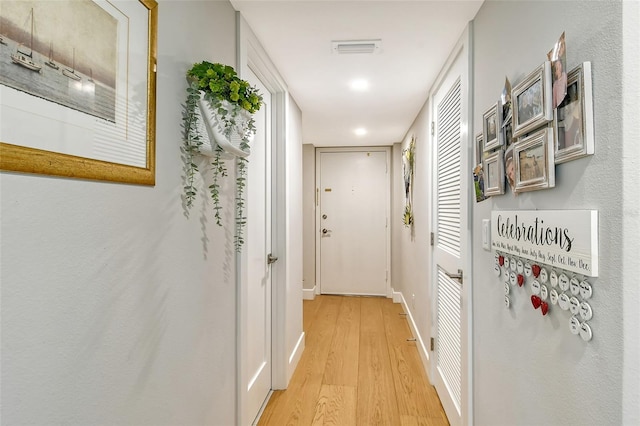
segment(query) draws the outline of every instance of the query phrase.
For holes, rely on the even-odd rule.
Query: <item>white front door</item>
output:
[[[253,72],[249,72],[246,79],[258,88],[263,97],[264,104],[254,116],[256,133],[251,145],[251,153],[249,157],[245,199],[246,215],[245,241],[241,258],[247,267],[241,269],[241,288],[244,293],[240,298],[243,304],[239,327],[241,375],[240,383],[241,415],[240,424],[245,425],[254,421],[271,389],[271,294],[272,290],[271,267],[268,261],[268,255],[271,251],[271,199],[272,195],[271,178],[271,117],[272,111],[271,94]]]
[[[390,180],[388,170],[389,148],[339,149],[319,148],[316,152],[317,209],[316,228],[317,251],[320,292],[324,294],[389,295],[389,238],[388,229]]]
[[[468,156],[470,146],[468,132],[468,86],[467,71],[468,63],[466,42],[456,48],[452,61],[448,63],[445,73],[432,97],[433,122],[435,126],[433,149],[434,167],[433,207],[434,231],[433,269],[435,326],[435,362],[432,361],[432,378],[450,423],[455,426],[467,423],[468,407],[468,353],[467,310],[463,309],[463,303],[469,304],[463,285],[469,271],[464,271],[470,263],[470,248],[468,231],[469,185],[468,171],[470,167]]]

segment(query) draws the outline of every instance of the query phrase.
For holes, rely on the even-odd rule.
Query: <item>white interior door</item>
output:
[[[319,205],[316,222],[318,273],[317,281],[320,285],[320,292],[324,294],[389,295],[390,291],[388,284],[389,270],[389,241],[388,228],[390,183],[388,170],[389,150],[384,148],[357,150],[333,150],[320,148],[316,151],[317,189],[317,201]]]
[[[435,331],[435,362],[431,361],[434,383],[451,425],[466,424],[468,378],[467,360],[468,352],[466,324],[467,317],[463,307],[465,296],[463,281],[465,267],[470,263],[470,245],[468,239],[468,177],[467,173],[468,141],[468,95],[467,71],[468,63],[466,46],[459,46],[432,98],[432,107],[434,127],[434,186],[433,190],[434,228],[435,237],[433,254]]]
[[[241,287],[245,293],[242,295],[246,304],[242,309],[244,313],[241,319],[239,334],[241,341],[239,352],[241,367],[240,389],[241,407],[241,424],[248,424],[256,418],[271,389],[271,329],[271,294],[272,290],[271,267],[268,261],[268,256],[271,251],[271,122],[272,107],[270,93],[253,72],[249,72],[246,79],[258,88],[263,97],[264,104],[254,116],[255,124],[257,130],[251,146],[251,153],[249,157],[245,199],[246,211],[245,243],[241,259],[247,264],[241,271],[246,271]]]

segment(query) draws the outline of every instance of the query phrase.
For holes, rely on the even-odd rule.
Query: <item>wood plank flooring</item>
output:
[[[274,392],[257,425],[336,425],[340,426],[359,425],[398,425],[402,426],[425,425],[434,426],[449,425],[434,388],[427,380],[415,343],[406,341],[412,337],[400,304],[392,304],[391,299],[370,297],[318,296],[312,301],[305,300],[303,325],[306,335],[305,350],[287,390]]]

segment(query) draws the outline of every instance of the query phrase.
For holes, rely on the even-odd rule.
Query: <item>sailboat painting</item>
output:
[[[59,66],[55,63],[53,55],[53,44],[51,41],[49,52],[49,59],[44,63],[48,66],[56,70],[60,69],[59,68]]]
[[[73,56],[72,67],[70,68],[65,68],[62,70],[62,74],[69,78],[73,80],[80,81],[81,79],[80,75],[76,74],[75,71],[75,49],[73,49]]]
[[[2,2],[0,18],[0,35],[2,47],[0,51],[0,84],[54,103],[112,122],[116,123],[116,99],[118,76],[118,32],[123,20],[116,17],[102,5],[91,0],[63,0],[55,1],[23,0],[11,2]]]
[[[34,62],[33,52],[32,45],[33,47],[34,19],[33,13],[33,7],[30,12],[29,18],[30,24],[30,35],[28,49],[25,49],[22,43],[16,48],[16,52],[11,55],[12,62],[22,66],[32,71],[40,72],[42,66]]]

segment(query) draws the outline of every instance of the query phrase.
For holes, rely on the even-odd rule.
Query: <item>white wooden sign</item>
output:
[[[521,210],[519,211],[492,211],[491,236],[491,246],[493,250],[521,257],[539,263],[593,277],[598,277],[598,210]]]

